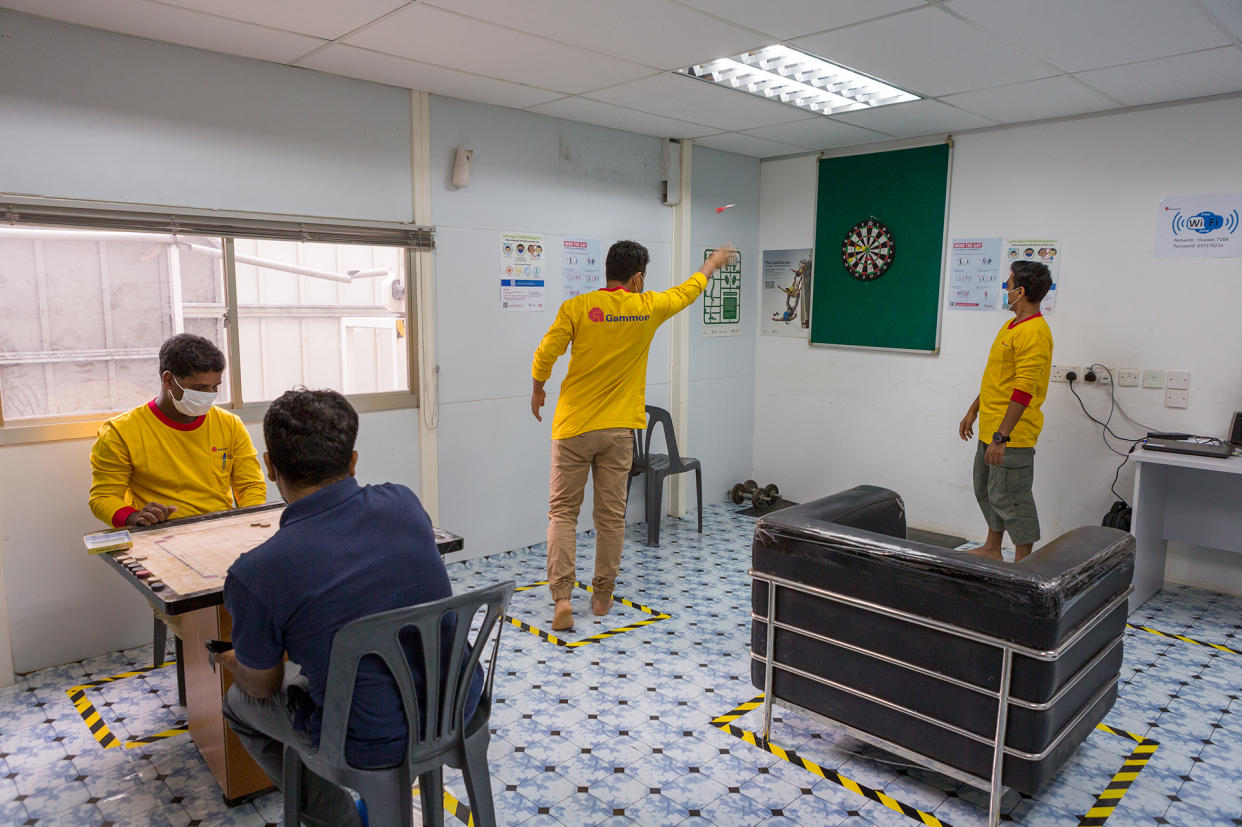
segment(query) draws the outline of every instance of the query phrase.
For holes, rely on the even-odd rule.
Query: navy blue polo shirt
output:
[[[279,531],[266,542],[241,556],[229,569],[223,592],[224,603],[233,620],[232,635],[237,660],[251,669],[268,669],[281,665],[284,653],[302,668],[315,706],[304,723],[317,744],[332,640],[338,629],[355,619],[388,610],[434,601],[451,595],[450,581],[436,545],[431,521],[412,490],[397,484],[361,486],[350,476],[294,502],[282,512]],[[362,767],[392,766],[403,760],[407,733],[397,686],[378,657],[371,656],[361,662],[355,688],[345,757],[352,765]],[[482,685],[481,672],[475,672],[465,720],[474,712]],[[421,689],[422,675],[414,675]]]

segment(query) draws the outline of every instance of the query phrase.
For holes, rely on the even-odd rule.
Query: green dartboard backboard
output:
[[[937,352],[938,344],[950,147],[947,143],[927,147],[821,159],[819,163],[810,341],[816,344]]]

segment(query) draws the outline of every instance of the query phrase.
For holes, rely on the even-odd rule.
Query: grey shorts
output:
[[[990,530],[1008,532],[1013,543],[1017,545],[1033,543],[1040,538],[1038,515],[1032,492],[1035,448],[1006,447],[1001,466],[988,466],[985,461],[986,443],[979,442],[973,468],[973,478],[975,495]]]

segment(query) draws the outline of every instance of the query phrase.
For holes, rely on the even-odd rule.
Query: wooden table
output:
[[[130,530],[134,548],[97,555],[129,581],[156,611],[169,616],[181,616],[187,719],[190,734],[220,786],[226,801],[231,805],[274,786],[227,725],[222,713],[222,698],[233,681],[227,671],[211,669],[204,645],[208,640],[230,640],[232,620],[222,604],[222,590],[227,569],[236,558],[276,533],[284,503],[202,515]],[[436,543],[442,555],[463,548],[462,537],[436,529]],[[153,578],[138,578],[118,558],[134,556],[152,573]],[[162,590],[153,590],[148,583],[157,578],[166,585]]]

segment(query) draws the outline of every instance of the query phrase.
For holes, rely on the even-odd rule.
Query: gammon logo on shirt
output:
[[[588,313],[588,318],[594,322],[644,322],[650,320],[650,315],[617,316],[605,313],[600,307],[592,307]]]

